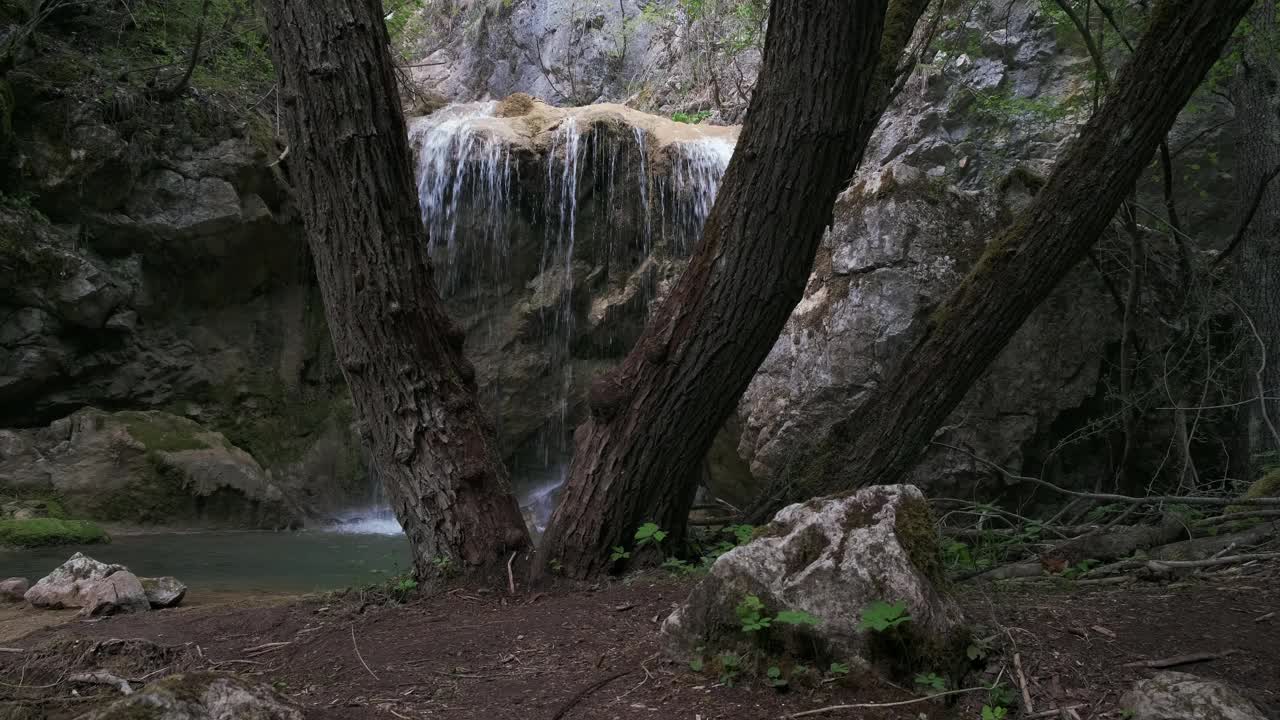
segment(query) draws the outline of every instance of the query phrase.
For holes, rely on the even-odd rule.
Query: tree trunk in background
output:
[[[447,564],[462,570],[490,568],[506,561],[508,552],[528,547],[528,536],[492,433],[476,400],[474,370],[461,354],[463,335],[445,314],[433,283],[411,170],[411,157],[379,0],[267,0],[265,7],[290,146],[291,178],[302,211],[333,340],[373,462],[411,542],[417,576],[428,577]]]
[[[1276,3],[1260,0],[1249,17],[1252,27],[1244,42],[1241,67],[1232,89],[1236,115],[1240,166],[1237,183],[1242,213],[1250,208],[1260,187],[1269,181],[1247,229],[1234,262],[1234,296],[1249,320],[1241,323],[1246,351],[1242,382],[1242,399],[1258,398],[1241,410],[1249,482],[1261,478],[1263,465],[1280,465],[1280,438],[1275,427],[1280,421],[1280,402],[1260,399],[1280,396],[1280,183],[1271,179],[1280,164],[1280,55],[1277,51]]]
[[[787,469],[799,484],[791,499],[879,484],[900,482],[939,427],[1031,313],[1099,238],[1198,84],[1215,61],[1252,0],[1165,0],[1154,9],[1147,31],[1133,58],[1114,81],[1103,105],[1065,152],[1043,189],[1010,228],[992,242],[969,275],[932,317],[928,326],[893,373],[859,409],[836,425],[816,455]]]
[[[611,545],[630,546],[636,527],[651,520],[671,533],[670,545],[682,539],[701,461],[802,295],[838,192],[846,185],[863,151],[858,128],[877,95],[874,81],[887,0],[774,0],[771,6],[762,67],[733,159],[729,165],[699,246],[677,284],[654,313],[639,340],[620,366],[593,382],[589,397],[591,416],[577,431],[570,475],[543,542],[542,565],[556,561],[567,576],[584,578],[608,568]]]

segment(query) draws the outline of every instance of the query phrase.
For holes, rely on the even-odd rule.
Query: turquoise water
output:
[[[33,582],[50,572],[78,550],[101,562],[124,564],[139,576],[173,575],[197,592],[300,592],[323,591],[380,582],[411,567],[409,547],[403,534],[356,534],[314,530],[294,532],[205,532],[117,535],[110,544],[17,550],[0,549],[0,578],[22,575]]]

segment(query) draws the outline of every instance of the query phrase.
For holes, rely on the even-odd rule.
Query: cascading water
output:
[[[511,298],[529,295],[518,307],[530,307],[533,329],[517,332],[517,341],[535,343],[545,364],[538,375],[555,396],[541,426],[513,457],[513,484],[532,531],[542,532],[567,470],[575,389],[583,378],[575,376],[575,363],[582,361],[587,296],[603,287],[623,286],[653,255],[686,256],[696,244],[733,150],[731,139],[685,130],[685,139],[667,142],[663,161],[652,155],[654,138],[636,124],[620,133],[616,124],[594,121],[590,112],[564,114],[535,158],[514,151],[510,134],[495,131],[495,102],[450,106],[410,124],[410,137],[416,152],[419,201],[442,294],[455,317],[469,318],[468,333],[487,332],[501,350],[511,343]],[[352,532],[399,531],[399,526],[383,500],[343,527]],[[501,394],[505,368],[490,368],[484,390]],[[528,183],[539,174],[520,175],[533,162],[541,162],[541,182]],[[653,299],[652,288],[644,290],[642,311]],[[611,358],[627,348],[610,345]],[[487,302],[498,311],[484,311]]]

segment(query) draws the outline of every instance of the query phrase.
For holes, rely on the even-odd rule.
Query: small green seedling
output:
[[[689,666],[692,672],[698,673],[702,672],[705,665],[704,660],[700,657],[689,660]]]
[[[639,527],[634,536],[637,548],[651,543],[658,546],[669,534],[665,531],[661,530],[658,525],[652,522],[648,522]]]
[[[910,620],[910,616],[905,613],[906,607],[904,602],[889,604],[882,601],[875,601],[863,609],[859,628],[865,631],[869,629],[880,633]]]
[[[742,602],[738,604],[735,610],[740,621],[744,632],[751,633],[770,627],[771,618],[763,615],[764,607],[757,595],[747,595]]]
[[[927,673],[920,673],[915,676],[914,681],[916,685],[922,688],[940,691],[946,690],[947,685],[945,679],[933,672]]]
[[[611,555],[610,556],[610,562],[616,562],[620,560],[630,559],[631,553],[621,546],[613,546]]]
[[[446,556],[437,556],[432,559],[433,566],[445,577],[453,577],[456,573],[456,568],[452,559]]]
[[[1003,720],[1007,713],[1006,707],[998,706],[984,705],[981,712],[982,720]]]
[[[820,622],[820,618],[804,611],[792,610],[782,610],[773,618],[773,622],[799,626],[807,625],[810,626],[817,626]]]
[[[828,673],[833,676],[838,678],[843,677],[849,674],[850,668],[848,664],[837,662],[832,662],[828,670]]]
[[[719,680],[727,686],[731,687],[741,671],[741,658],[735,653],[729,652],[721,655],[719,659],[721,668],[721,674]]]
[[[787,679],[783,677],[782,670],[776,666],[770,666],[767,670],[766,675],[771,685],[776,688],[786,687],[788,683]]]
[[[663,562],[661,567],[667,570],[674,575],[687,575],[693,572],[697,569],[686,561],[676,558],[669,558]]]
[[[562,573],[563,567],[561,561],[558,559],[553,558],[548,565],[552,573],[558,575]]]

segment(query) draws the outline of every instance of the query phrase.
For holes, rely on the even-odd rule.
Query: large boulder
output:
[[[269,686],[233,675],[213,673],[191,673],[168,677],[105,707],[79,716],[78,720],[303,720],[303,713]]]
[[[172,576],[166,576],[155,578],[139,578],[151,608],[157,609],[175,607],[182,601],[187,591],[187,586]]]
[[[1226,683],[1181,672],[1165,671],[1156,673],[1153,677],[1137,681],[1133,688],[1121,698],[1120,707],[1131,712],[1131,720],[1267,720],[1265,716],[1254,703]]]
[[[790,654],[882,667],[895,674],[930,667],[940,672],[957,668],[969,638],[958,605],[943,591],[944,577],[933,518],[922,494],[911,485],[869,487],[847,497],[812,501],[786,507],[747,544],[731,550],[716,561],[708,577],[696,586],[686,601],[664,621],[661,631],[668,654],[686,660],[698,654],[763,647],[767,654]],[[817,623],[793,625],[776,621],[764,631],[744,632],[740,606],[752,595],[762,604],[761,616],[771,617],[784,610],[803,612]],[[864,613],[895,606],[900,610],[882,618],[891,625],[882,632],[863,628]]]
[[[147,612],[151,607],[147,593],[138,577],[128,570],[118,570],[88,586],[88,590],[84,594],[84,604],[81,611],[82,615],[93,617],[136,612]]]
[[[12,603],[25,601],[25,593],[29,590],[30,586],[28,579],[20,577],[12,577],[0,581],[0,602]]]
[[[33,606],[50,609],[79,608],[84,607],[90,603],[96,585],[116,572],[126,571],[122,565],[103,563],[77,552],[67,561],[28,589],[25,594],[25,599]]]

